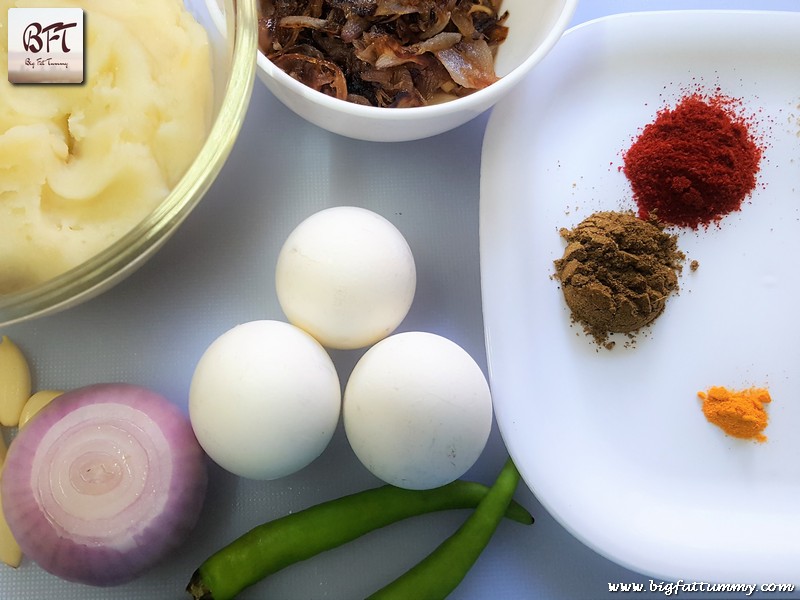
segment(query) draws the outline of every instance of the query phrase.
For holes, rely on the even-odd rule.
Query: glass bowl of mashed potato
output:
[[[98,294],[130,274],[156,252],[196,206],[219,173],[240,131],[252,92],[257,51],[256,0],[222,0],[223,13],[211,15],[203,0],[49,0],[35,3],[35,7],[79,7],[84,9],[84,76],[81,84],[15,83],[0,80],[0,326],[63,310]],[[0,0],[0,61],[8,64],[8,8],[31,6],[27,0]]]

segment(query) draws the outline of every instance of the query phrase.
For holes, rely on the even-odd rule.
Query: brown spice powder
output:
[[[560,235],[568,242],[562,258],[555,261],[556,278],[560,281],[565,300],[574,318],[597,343],[610,349],[614,344],[607,341],[610,333],[633,333],[650,323],[663,312],[668,296],[678,290],[678,278],[685,256],[677,247],[677,236],[666,233],[657,223],[637,218],[633,212],[604,211],[592,214],[572,229],[561,228]]]

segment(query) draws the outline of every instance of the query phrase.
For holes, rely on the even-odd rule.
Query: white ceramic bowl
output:
[[[495,64],[496,73],[502,77],[499,81],[468,96],[437,105],[411,108],[383,108],[358,105],[334,98],[311,89],[289,76],[259,52],[257,63],[257,73],[260,79],[277,98],[298,115],[326,130],[352,138],[369,141],[405,141],[429,137],[452,129],[465,123],[486,111],[518,84],[523,77],[549,52],[567,28],[579,0],[503,0],[501,9],[510,13],[506,23],[509,29],[508,38],[499,47]]]
[[[250,100],[256,67],[254,57],[257,47],[256,0],[221,0],[212,14],[204,0],[184,0],[184,4],[206,30],[212,47],[214,98],[212,122],[207,139],[187,171],[168,195],[144,220],[106,249],[68,271],[41,284],[12,293],[0,294],[0,326],[53,313],[89,299],[117,283],[141,265],[160,248],[200,201],[222,168],[240,131]]]

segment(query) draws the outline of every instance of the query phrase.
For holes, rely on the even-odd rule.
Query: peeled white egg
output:
[[[316,459],[328,445],[337,427],[341,406],[341,388],[336,369],[325,349],[311,336],[293,325],[281,321],[261,320],[241,324],[224,333],[208,347],[198,362],[190,385],[189,402],[190,421],[200,444],[213,461],[234,474],[251,479],[272,480],[296,472]]]
[[[359,207],[345,206],[326,209],[313,214],[298,225],[287,238],[278,256],[275,279],[277,295],[281,307],[289,322],[307,331],[328,348],[339,349],[362,348],[382,339],[394,331],[409,311],[416,290],[416,269],[411,249],[402,234],[391,222],[374,212]]]
[[[444,485],[460,477],[477,461],[487,442],[492,425],[492,404],[489,386],[481,369],[468,353],[454,342],[434,334],[422,332],[408,332],[389,336],[368,350],[354,367],[344,391],[343,416],[346,435],[357,457],[369,471],[385,482],[408,489],[428,489]]]

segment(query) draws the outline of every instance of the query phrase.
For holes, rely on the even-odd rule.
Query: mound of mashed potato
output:
[[[211,50],[205,30],[194,19],[179,0],[0,0],[0,62],[8,65],[7,18],[9,7],[82,7],[85,13],[84,84],[77,85],[0,83],[0,295],[41,283],[83,262],[125,234],[163,200],[189,166],[205,140],[210,125],[213,97]]]

